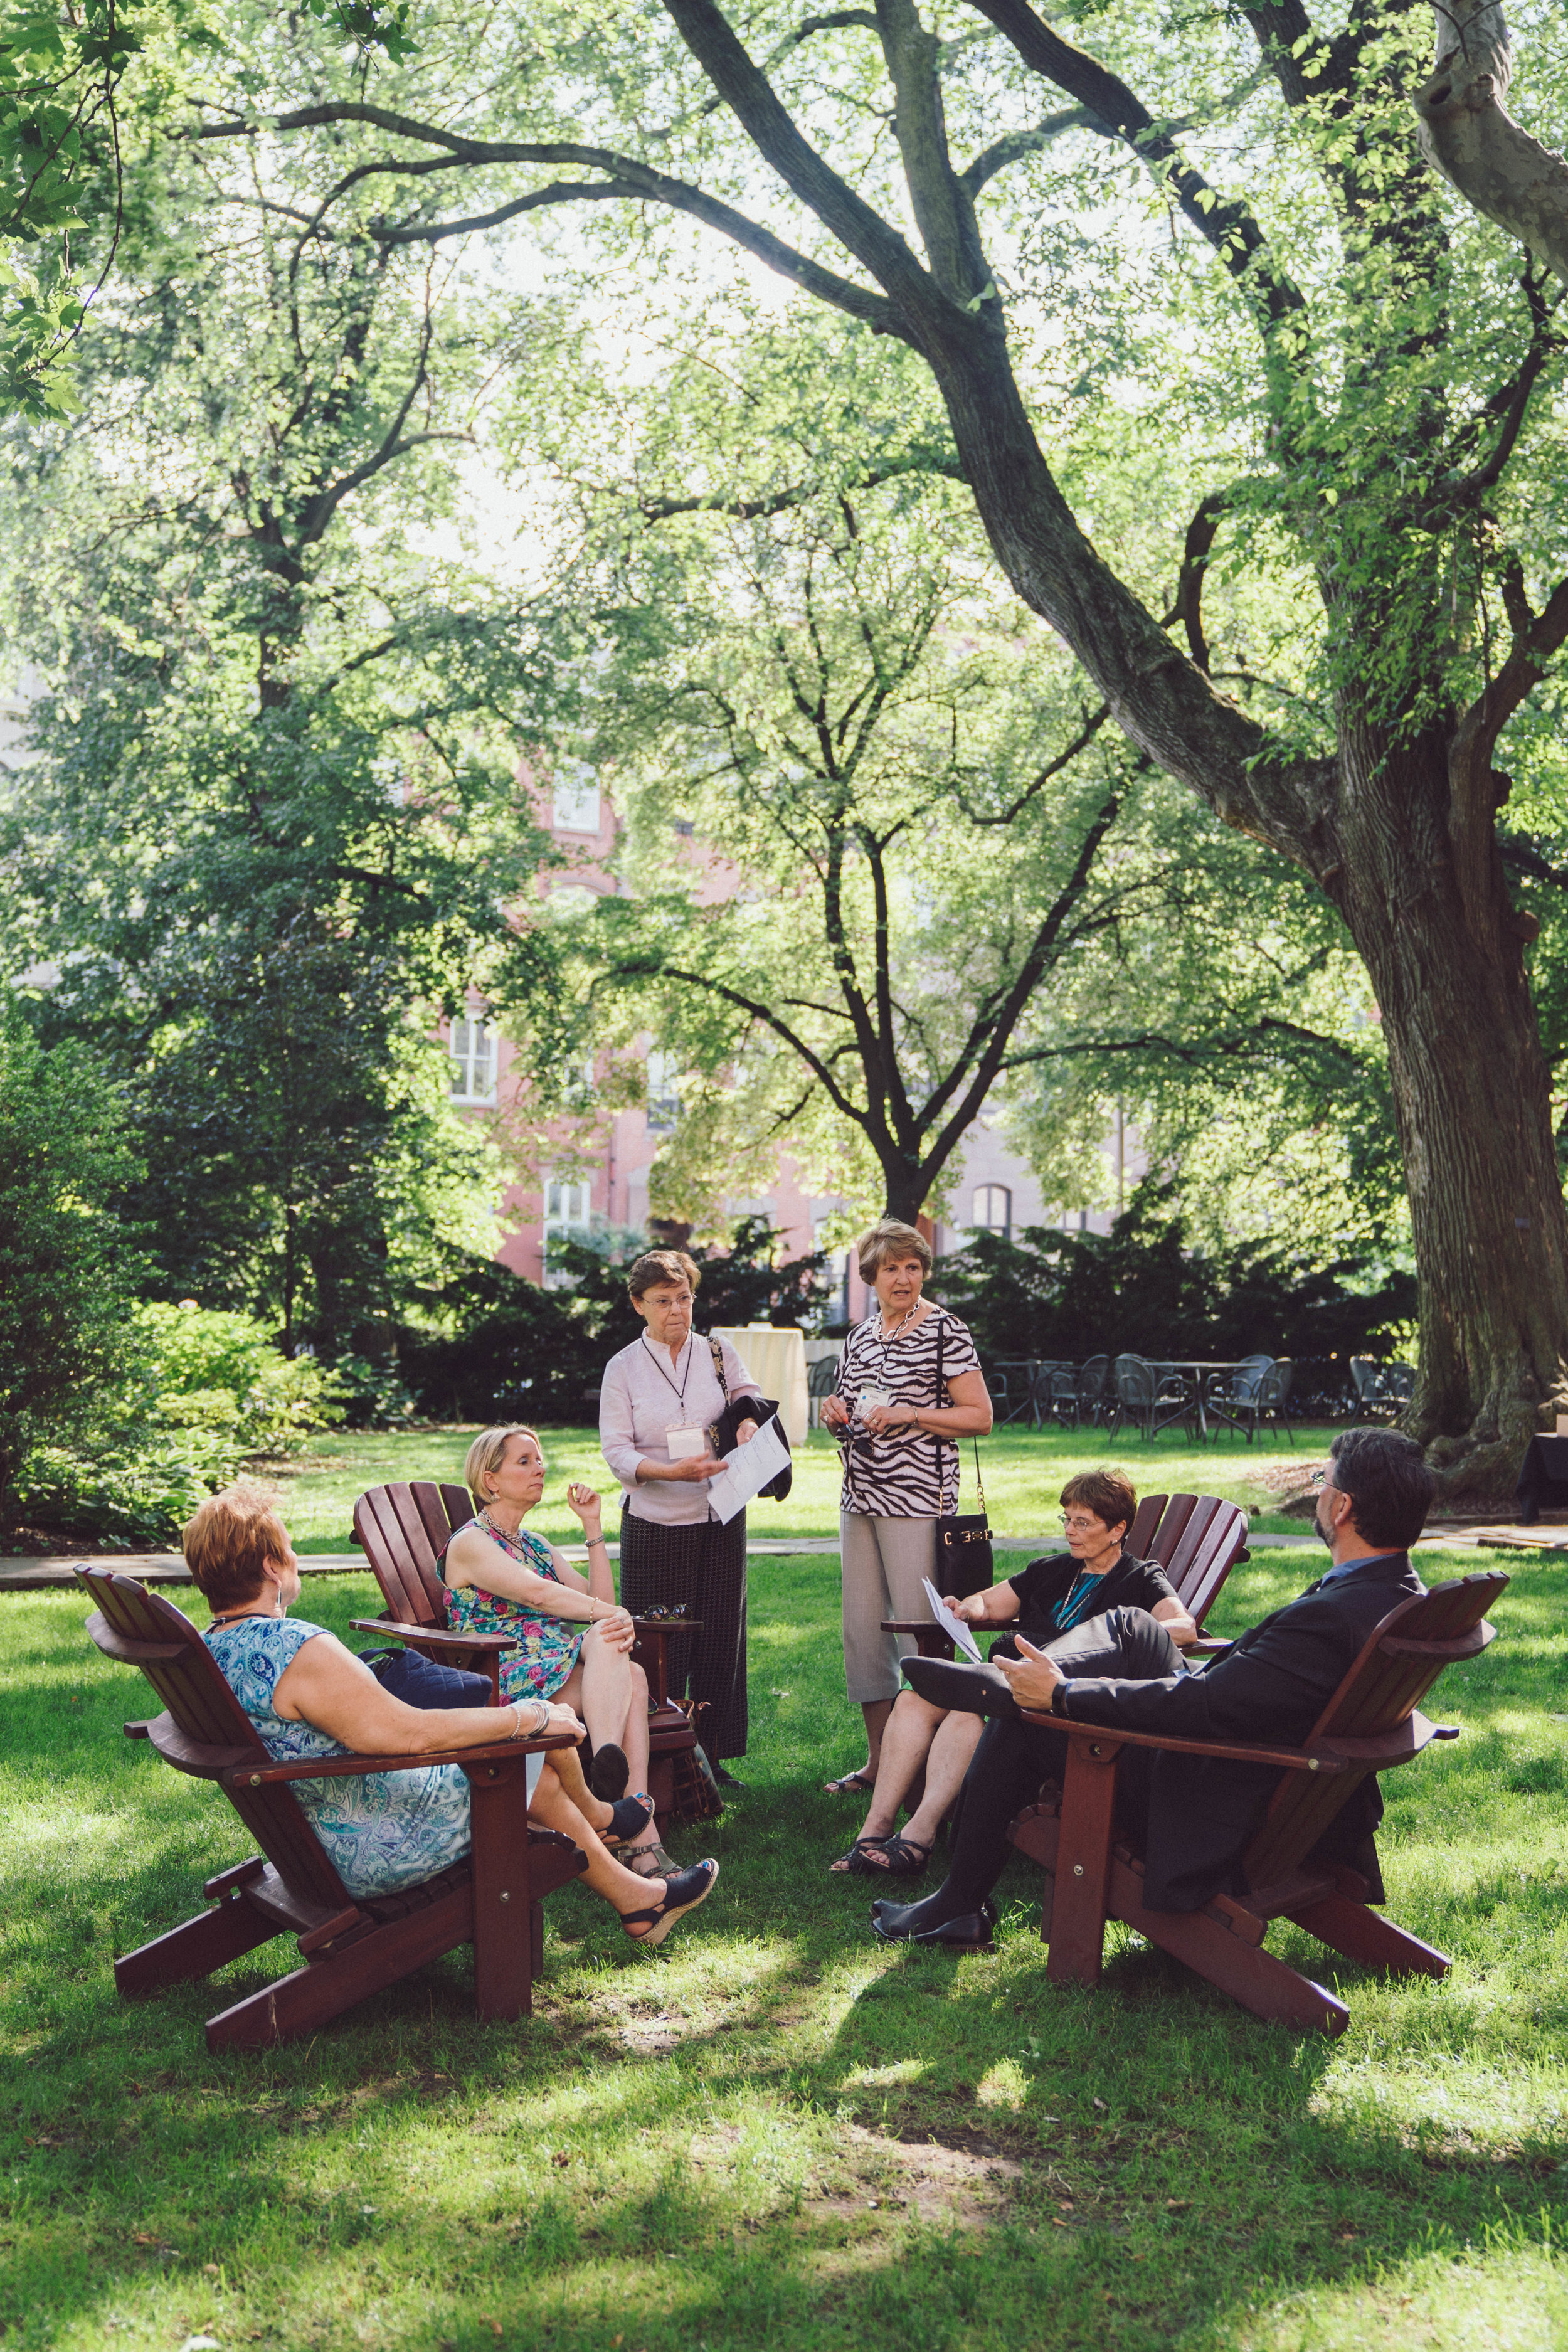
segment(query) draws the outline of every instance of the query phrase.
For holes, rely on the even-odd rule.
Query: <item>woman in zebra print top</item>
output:
[[[861,1237],[858,1249],[860,1274],[876,1293],[877,1311],[850,1335],[840,1363],[835,1394],[824,1401],[822,1421],[838,1435],[846,1462],[841,1505],[843,1635],[848,1696],[862,1706],[868,1755],[864,1768],[830,1785],[839,1793],[868,1792],[874,1785],[885,1724],[899,1689],[899,1657],[910,1640],[881,1633],[881,1621],[928,1618],[921,1580],[936,1578],[936,1518],[955,1509],[959,1479],[957,1438],[990,1430],[993,1412],[972,1337],[959,1318],[921,1296],[933,1256],[923,1235],[902,1222],[887,1218]]]

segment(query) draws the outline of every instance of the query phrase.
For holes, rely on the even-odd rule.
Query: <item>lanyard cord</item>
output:
[[[1080,1570],[1069,1591],[1055,1612],[1058,1634],[1065,1633],[1079,1622],[1095,1595],[1096,1587],[1103,1581],[1102,1578]]]
[[[657,1350],[649,1349],[649,1353],[655,1368],[678,1397],[678,1401],[683,1407],[685,1391],[689,1376],[695,1350],[688,1353],[686,1365],[679,1390],[673,1380],[659,1362]],[[647,1332],[639,1335],[642,1345],[647,1346]],[[691,1334],[685,1346],[691,1349]]]

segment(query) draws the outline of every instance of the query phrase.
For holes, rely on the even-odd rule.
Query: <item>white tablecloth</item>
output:
[[[804,1444],[809,1422],[804,1337],[799,1328],[753,1325],[744,1327],[716,1328],[716,1335],[734,1347],[752,1379],[767,1397],[778,1399],[781,1421],[792,1447]]]

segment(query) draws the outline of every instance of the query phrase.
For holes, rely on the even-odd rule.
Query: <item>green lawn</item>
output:
[[[1060,1487],[1071,1472],[1115,1459],[1142,1491],[1219,1493],[1258,1515],[1267,1498],[1260,1477],[1280,1461],[1321,1458],[1334,1433],[1329,1429],[1299,1429],[1294,1446],[1270,1433],[1251,1445],[1227,1433],[1194,1447],[1174,1430],[1146,1444],[1126,1431],[1113,1448],[1101,1433],[1009,1428],[994,1432],[982,1444],[982,1467],[991,1523],[999,1534],[1033,1535],[1055,1531]],[[334,1553],[350,1548],[353,1502],[368,1486],[396,1478],[461,1478],[463,1458],[475,1429],[384,1433],[344,1433],[329,1453],[271,1469],[299,1550]],[[838,1532],[839,1453],[824,1432],[813,1432],[795,1458],[793,1488],[787,1501],[755,1503],[749,1513],[750,1532],[758,1537],[832,1536]],[[556,1541],[581,1536],[563,1497],[570,1480],[585,1479],[605,1496],[612,1535],[618,1491],[603,1461],[595,1431],[583,1428],[542,1431],[549,1477],[543,1504],[530,1523]],[[965,1452],[962,1508],[973,1509],[973,1455]],[[1254,1517],[1261,1528],[1302,1532],[1302,1522],[1268,1515]]]
[[[821,1558],[762,1559],[752,1570],[752,1738],[744,1793],[720,1825],[676,1841],[723,1861],[717,1894],[660,1955],[637,1954],[581,1888],[552,1897],[537,2013],[518,2028],[478,2028],[458,1955],[297,2048],[209,2061],[200,2021],[289,1962],[285,1938],[205,1987],[128,2006],[112,1992],[110,1956],[186,1916],[202,1876],[243,1857],[244,1832],[210,1789],[175,1774],[118,1727],[147,1706],[145,1685],[89,1647],[74,1592],[0,1599],[0,1869],[3,1873],[0,2325],[10,2347],[263,2347],[265,2352],[969,2352],[975,2347],[1322,2352],[1332,2347],[1547,2347],[1568,2341],[1568,1732],[1563,1713],[1568,1569],[1530,1555],[1497,1613],[1502,1639],[1442,1684],[1436,1708],[1467,1735],[1389,1779],[1384,1853],[1396,1916],[1457,1957],[1447,1983],[1381,1984],[1285,1928],[1278,1947],[1344,1993],[1353,2023],[1338,2045],[1256,2023],[1157,1955],[1122,1942],[1096,1996],[1047,1985],[1028,1868],[1011,1868],[996,1957],[910,1956],[872,1941],[864,1883],[826,1875],[855,1818],[816,1785],[857,1753],[837,1654],[834,1563]],[[1294,1590],[1300,1563],[1273,1553],[1233,1575],[1215,1622],[1232,1631]],[[368,1577],[310,1588],[306,1608],[340,1629],[376,1605]]]

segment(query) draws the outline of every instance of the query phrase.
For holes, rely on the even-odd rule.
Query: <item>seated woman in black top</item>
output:
[[[1156,1563],[1135,1559],[1121,1548],[1137,1507],[1136,1490],[1122,1471],[1102,1468],[1073,1476],[1060,1492],[1068,1551],[1033,1561],[1012,1579],[951,1604],[954,1613],[978,1629],[1013,1627],[1038,1648],[1086,1619],[1122,1607],[1142,1607],[1161,1622],[1178,1646],[1194,1643],[1198,1630]],[[938,1827],[955,1801],[985,1720],[980,1716],[942,1709],[908,1688],[899,1695],[885,1731],[873,1798],[862,1832],[847,1853],[831,1866],[836,1872],[907,1877],[920,1876],[929,1864]],[[899,1811],[923,1761],[926,1780],[920,1804],[900,1835],[894,1831]],[[1018,1655],[1013,1631],[992,1644],[990,1656]]]

